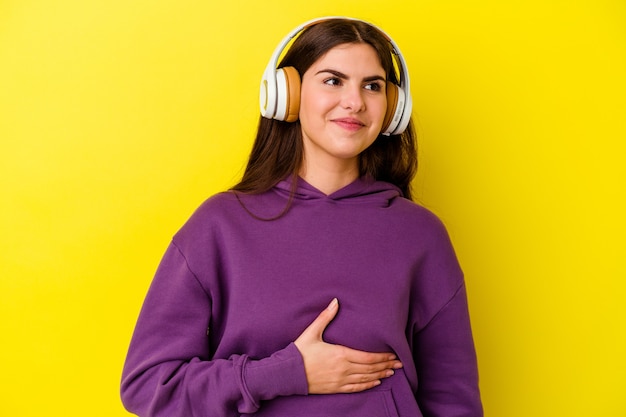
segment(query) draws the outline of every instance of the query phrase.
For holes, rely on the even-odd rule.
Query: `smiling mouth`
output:
[[[341,118],[337,119],[333,119],[332,121],[339,126],[343,128],[351,131],[355,131],[360,129],[365,126],[365,124],[356,119],[350,118]]]

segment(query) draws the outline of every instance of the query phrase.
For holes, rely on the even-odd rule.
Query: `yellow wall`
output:
[[[145,292],[169,238],[204,198],[233,184],[242,171],[256,123],[258,79],[276,43],[298,23],[324,14],[348,14],[380,24],[400,43],[411,70],[420,141],[421,172],[415,184],[423,203],[439,214],[449,228],[467,277],[485,407],[489,417],[625,416],[626,362],[624,204],[626,120],[626,4],[623,0],[437,1],[397,0],[393,11],[377,0],[291,2],[158,0],[54,0],[5,0],[0,3],[0,348],[0,416],[124,416],[118,396],[118,384],[125,351]]]

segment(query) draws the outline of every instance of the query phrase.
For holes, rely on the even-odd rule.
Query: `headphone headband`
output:
[[[261,83],[260,100],[260,110],[263,117],[280,120],[293,121],[297,120],[297,112],[294,108],[290,109],[289,97],[292,93],[281,91],[287,74],[282,74],[279,68],[277,72],[278,61],[282,53],[291,40],[304,30],[309,27],[322,22],[335,19],[341,19],[362,22],[371,26],[384,36],[391,46],[391,53],[399,68],[399,90],[397,94],[397,103],[388,103],[388,105],[395,104],[394,112],[389,114],[389,126],[384,127],[383,135],[400,134],[405,130],[409,122],[412,109],[412,100],[410,94],[410,83],[408,69],[398,46],[388,34],[377,26],[359,19],[340,16],[330,16],[308,20],[295,28],[283,38],[274,51],[265,69]],[[299,81],[297,87],[299,91]]]

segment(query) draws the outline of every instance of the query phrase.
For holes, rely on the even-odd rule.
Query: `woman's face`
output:
[[[304,154],[307,165],[316,164],[354,167],[358,166],[358,155],[372,144],[381,130],[386,108],[386,75],[374,47],[363,43],[350,43],[339,45],[331,49],[319,59],[302,75],[301,100],[299,117],[303,134]]]

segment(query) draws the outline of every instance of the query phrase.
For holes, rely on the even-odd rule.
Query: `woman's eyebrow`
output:
[[[329,73],[341,79],[349,79],[349,76],[339,71],[331,69],[322,69],[315,74],[317,75],[323,73]],[[365,77],[364,76],[363,81],[367,82],[379,80],[385,82],[387,82],[386,81],[385,77],[378,75],[373,75],[371,76]]]

